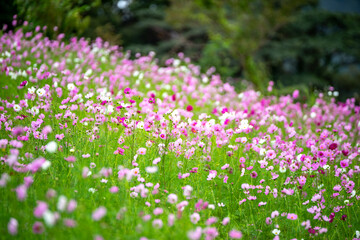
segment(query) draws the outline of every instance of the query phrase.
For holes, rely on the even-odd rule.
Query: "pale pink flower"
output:
[[[10,220],[8,224],[8,230],[9,234],[14,235],[12,236],[17,235],[18,231],[18,221],[14,218],[10,218]]]
[[[239,231],[235,230],[231,230],[229,233],[229,237],[233,239],[241,239],[242,237],[242,233]]]
[[[98,221],[102,219],[106,214],[107,211],[105,207],[102,206],[93,211],[92,216],[92,217],[94,221]]]

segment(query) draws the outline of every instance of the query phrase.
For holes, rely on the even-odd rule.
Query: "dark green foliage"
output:
[[[9,27],[8,29],[12,27],[12,20],[14,15],[17,14],[17,9],[15,4],[13,1],[5,0],[0,0],[0,22],[1,26],[0,27],[5,24]]]
[[[80,35],[88,28],[90,21],[89,13],[93,8],[97,8],[101,4],[101,0],[92,1],[90,0],[65,0],[61,1],[55,0],[15,0],[20,16],[34,25],[47,26],[47,33],[51,36],[53,36],[54,32],[53,30],[55,26],[59,29],[55,32]]]
[[[296,84],[303,84],[307,86],[312,90],[317,89],[324,89],[329,86],[333,86],[343,95],[342,99],[358,94],[360,87],[359,77],[360,69],[360,23],[360,16],[340,13],[331,13],[323,11],[315,10],[301,13],[292,21],[275,32],[270,37],[268,42],[257,52],[257,56],[264,61],[270,72],[271,76],[285,86]]]

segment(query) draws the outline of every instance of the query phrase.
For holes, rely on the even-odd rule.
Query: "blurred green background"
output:
[[[269,81],[275,81],[275,89],[271,94],[288,94],[297,88],[305,99],[315,91],[328,91],[331,85],[339,92],[339,100],[343,101],[349,97],[355,97],[359,103],[360,96],[360,0],[176,0],[31,0],[18,0],[12,1],[0,0],[0,24],[8,24],[11,31],[13,15],[18,14],[18,21],[28,20],[32,29],[38,25],[47,26],[46,34],[52,38],[59,33],[65,33],[68,38],[75,36],[94,39],[98,36],[113,44],[121,45],[126,50],[146,54],[150,51],[155,51],[161,65],[165,59],[176,57],[178,53],[182,52],[205,71],[214,66],[224,81],[230,82],[240,89],[251,85],[266,94]],[[55,25],[59,29],[54,32]]]

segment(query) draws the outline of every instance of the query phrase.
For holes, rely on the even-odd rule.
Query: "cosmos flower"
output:
[[[231,230],[229,233],[229,237],[233,239],[241,239],[243,235],[242,234],[240,231],[235,230]]]
[[[9,234],[14,235],[12,236],[17,235],[18,231],[18,221],[14,218],[10,218],[10,220],[7,226],[8,228],[8,230]]]
[[[200,219],[200,215],[198,213],[194,213],[190,216],[190,220],[193,224],[197,224]]]
[[[107,211],[105,207],[102,206],[94,210],[92,214],[92,218],[94,221],[98,221],[100,220],[106,215]]]

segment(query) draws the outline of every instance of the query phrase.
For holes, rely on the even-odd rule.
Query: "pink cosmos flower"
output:
[[[104,240],[104,238],[100,235],[96,235],[94,238],[94,240]]]
[[[166,138],[166,134],[163,132],[159,135],[161,139],[165,139]]]
[[[229,176],[225,175],[223,181],[225,183],[227,183],[228,177]]]
[[[154,221],[153,219],[152,226],[157,229],[161,229],[163,227],[163,223],[161,219],[155,219]]]
[[[331,143],[329,146],[330,151],[331,150],[335,150],[338,146],[337,143]]]
[[[14,235],[12,236],[17,235],[18,231],[18,222],[15,218],[11,218],[8,224],[8,230],[9,234]]]
[[[76,227],[77,223],[75,220],[71,219],[69,219],[65,218],[63,221],[64,225],[67,227],[72,228]]]
[[[296,91],[295,89],[292,95],[294,99],[297,99],[299,96],[299,90],[296,89]]]
[[[175,204],[177,202],[178,198],[176,194],[169,194],[168,197],[168,202],[172,204]]]
[[[267,202],[259,202],[258,206],[261,207],[259,206],[263,206],[267,204]]]
[[[297,215],[292,213],[288,213],[287,215],[287,219],[294,220],[295,220],[299,217]]]
[[[24,183],[27,188],[29,188],[32,184],[34,181],[33,177],[31,176],[27,176],[29,177],[24,177]]]
[[[20,85],[20,87],[22,87],[26,86],[28,82],[26,81],[22,81]]]
[[[207,219],[205,224],[207,225],[211,225],[217,222],[218,219],[215,217],[209,217],[211,218]]]
[[[88,167],[84,167],[82,171],[82,177],[85,178],[89,176],[90,174],[91,176],[91,172]]]
[[[45,228],[44,227],[43,223],[38,221],[36,221],[33,225],[33,233],[36,234],[41,234],[43,233]]]
[[[345,159],[346,160],[343,160],[340,162],[340,166],[343,168],[345,168],[349,166],[349,160]]]
[[[48,209],[48,205],[47,203],[42,201],[38,201],[37,204],[37,206],[34,210],[34,216],[37,218],[41,218],[43,215]]]
[[[206,234],[205,240],[212,240],[216,238],[219,234],[216,228],[214,227],[208,227],[204,229],[205,236]]]
[[[68,156],[70,157],[64,158],[64,159],[69,162],[75,162],[76,160],[77,159],[73,156]]]
[[[155,208],[153,212],[154,215],[161,215],[163,213],[163,209],[161,208]]]
[[[269,150],[268,152],[267,150],[266,156],[270,159],[274,159],[276,156],[276,154],[274,150]]]
[[[217,175],[217,171],[215,170],[211,170],[210,169],[209,174],[207,178],[208,181],[214,179]]]
[[[130,94],[132,90],[130,89],[132,88],[125,88],[124,90],[124,94],[128,95],[129,94]]]
[[[168,217],[168,226],[170,227],[174,225],[175,217],[175,215],[173,214],[169,214]]]
[[[102,206],[93,211],[92,215],[92,219],[95,221],[99,221],[100,220],[105,216],[107,211],[105,207]]]
[[[159,163],[161,160],[161,158],[157,158],[153,160],[153,164],[155,165]]]
[[[195,230],[191,231],[188,232],[187,235],[190,240],[198,240],[200,239],[202,234],[202,230],[201,227],[197,227]]]
[[[123,148],[119,147],[118,148],[114,153],[115,154],[125,155],[124,154],[125,150]]]
[[[145,155],[146,153],[146,148],[139,148],[137,151],[138,154],[141,155]]]
[[[70,200],[69,201],[67,207],[67,212],[70,213],[74,211],[77,207],[77,203],[76,200],[72,199]]]
[[[63,134],[56,134],[55,138],[60,141],[61,140],[66,136]]]
[[[148,215],[145,215],[142,217],[143,221],[147,222],[148,221],[151,219],[151,215],[150,214],[146,214]]]
[[[17,197],[19,201],[23,201],[27,196],[27,188],[25,184],[21,184],[23,185],[19,185],[15,190],[17,195]]]
[[[228,168],[229,166],[229,164],[226,164],[220,168],[223,170],[224,170]]]
[[[271,214],[271,218],[275,218],[275,217],[279,216],[279,212],[277,211],[273,211]]]
[[[193,224],[197,224],[200,219],[200,217],[199,213],[193,213],[190,217],[190,219]]]
[[[222,221],[222,225],[224,225],[224,226],[228,224],[230,222],[230,218],[229,217],[225,217]]]
[[[241,239],[242,237],[242,232],[235,230],[231,230],[229,233],[229,237],[233,239]]]
[[[116,186],[113,186],[108,190],[112,193],[117,193],[119,190],[120,189]]]
[[[306,182],[306,177],[304,176],[300,176],[298,179],[299,184],[302,186],[304,186]]]

